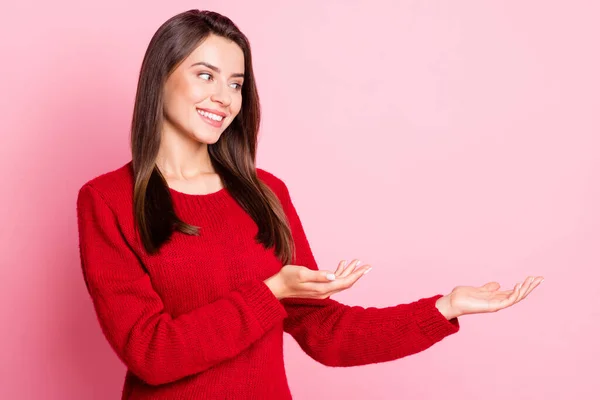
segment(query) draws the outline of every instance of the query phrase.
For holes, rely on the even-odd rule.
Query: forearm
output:
[[[435,305],[440,295],[422,299],[412,303],[383,308],[366,308],[355,306],[347,306],[330,299],[324,300],[286,299],[282,301],[289,315],[284,322],[284,329],[294,337],[304,351],[314,359],[327,366],[353,366],[390,361],[423,351],[447,336],[458,331],[459,327],[456,319],[449,321],[439,312]]]

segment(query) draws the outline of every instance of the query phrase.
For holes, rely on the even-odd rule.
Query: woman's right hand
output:
[[[319,270],[313,270],[303,266],[293,265],[286,265],[276,274],[264,281],[278,299],[298,297],[303,298],[309,298],[324,299],[336,293],[354,286],[352,285],[372,268],[366,264],[358,267],[360,260],[354,260],[346,266],[345,260],[340,262],[335,272]]]

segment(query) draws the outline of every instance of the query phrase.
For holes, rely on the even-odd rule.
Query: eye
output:
[[[208,73],[204,72],[200,73],[197,76],[201,78],[201,79],[208,80],[212,79],[212,75]]]
[[[236,83],[232,83],[232,87],[234,87],[234,89],[239,90],[242,88],[242,84]]]

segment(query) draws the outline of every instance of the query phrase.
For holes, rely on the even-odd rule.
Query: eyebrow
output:
[[[210,69],[218,73],[222,72],[221,71],[219,68],[209,63],[205,62],[199,62],[192,64],[191,67],[198,66],[196,65],[201,65],[205,66]],[[232,77],[239,77],[244,78],[244,74],[242,73],[235,73],[230,76]]]

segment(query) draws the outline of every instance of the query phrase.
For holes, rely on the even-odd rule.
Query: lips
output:
[[[210,113],[215,115],[220,116],[224,118],[228,115],[224,113],[224,112],[212,109],[204,108],[197,108],[197,110],[207,112],[205,113]]]
[[[198,114],[204,122],[212,126],[217,127],[221,127],[226,116],[223,112],[218,111],[209,109],[197,109]]]

